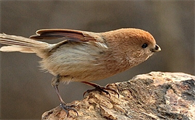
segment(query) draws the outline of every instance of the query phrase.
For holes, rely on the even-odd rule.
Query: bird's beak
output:
[[[151,49],[152,52],[157,52],[161,51],[161,49],[156,43],[155,48]]]

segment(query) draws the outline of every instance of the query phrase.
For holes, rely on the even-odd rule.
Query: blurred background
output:
[[[1,27],[0,32],[28,37],[33,34],[35,34],[36,29],[51,28],[65,28],[89,31],[100,32],[122,28],[130,27],[143,29],[149,31],[155,38],[157,42],[161,47],[162,51],[152,56],[150,59],[136,67],[107,79],[95,82],[101,85],[105,85],[108,83],[120,81],[126,81],[138,74],[148,73],[152,71],[183,72],[191,74],[195,74],[194,61],[195,52],[194,49],[194,20],[195,10],[194,1],[178,1],[174,0],[168,1],[117,1],[58,1],[51,0],[49,1],[0,1],[0,9],[1,19],[0,23]],[[12,53],[0,53],[0,60],[1,64],[0,69],[0,86],[1,94],[0,115],[1,119],[40,119],[43,112],[51,109],[59,105],[59,101],[55,92],[50,83],[53,76],[40,70],[39,63],[40,59],[34,54]],[[92,87],[77,82],[73,82],[67,85],[62,83],[60,86],[61,95],[67,103],[75,100],[81,100],[83,92]]]

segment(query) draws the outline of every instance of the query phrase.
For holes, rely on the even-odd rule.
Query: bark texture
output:
[[[152,72],[147,74],[138,75],[128,81],[108,84],[107,87],[114,89],[119,92],[119,97],[115,92],[109,91],[110,95],[96,91],[91,92],[85,96],[83,100],[78,101],[74,101],[68,104],[74,105],[79,115],[78,115],[73,111],[69,111],[69,116],[67,116],[66,112],[58,106],[55,108],[46,112],[42,116],[42,120],[92,120],[195,120],[195,76],[183,73],[156,72]]]

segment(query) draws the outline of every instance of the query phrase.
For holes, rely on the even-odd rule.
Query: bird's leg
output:
[[[96,88],[88,90],[83,93],[83,96],[87,93],[94,91],[98,91],[103,92],[109,95],[110,95],[108,91],[106,90],[109,90],[115,92],[118,96],[119,98],[119,93],[115,90],[110,88],[101,86],[97,84],[85,81],[81,81],[81,82],[89,85],[94,87]]]
[[[64,77],[59,75],[58,75],[52,79],[52,83],[51,83],[54,88],[61,103],[60,102],[60,107],[64,110],[66,110],[64,111],[68,114],[66,115],[69,116],[69,111],[72,110],[77,113],[78,116],[78,112],[73,108],[71,108],[76,106],[74,105],[67,105],[62,98],[59,92],[58,86],[59,86],[60,81],[61,77]]]
[[[58,88],[61,76],[59,75],[57,75],[54,79],[53,77],[52,83],[51,83],[54,88],[59,99],[62,104],[66,104],[63,100],[59,92],[59,89]]]

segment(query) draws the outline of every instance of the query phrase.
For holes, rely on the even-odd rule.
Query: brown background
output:
[[[66,28],[84,30],[97,32],[111,30],[126,27],[131,27],[140,28],[148,31],[153,34],[157,42],[162,47],[162,52],[156,54],[147,61],[132,69],[102,81],[97,81],[95,82],[105,86],[107,83],[127,80],[138,74],[145,73],[152,71],[160,71],[183,72],[191,74],[195,74],[194,61],[194,1],[146,1],[64,1],[50,1],[1,1],[1,22],[1,32],[23,36],[27,37],[35,33],[36,29],[47,28]],[[0,73],[1,103],[1,113],[0,115],[1,119],[40,119],[43,112],[60,104],[55,93],[50,84],[52,77],[49,73],[40,72],[38,62],[40,58],[33,54],[13,53],[0,53],[1,61]],[[60,84],[60,90],[63,97],[66,102],[70,102],[74,100],[78,100],[82,99],[82,93],[90,87],[81,83],[74,82],[67,85]]]

